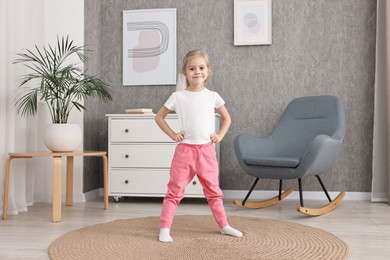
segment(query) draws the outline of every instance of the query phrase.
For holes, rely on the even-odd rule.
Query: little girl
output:
[[[244,236],[241,232],[229,226],[222,199],[223,194],[219,186],[218,176],[219,172],[215,150],[213,144],[221,141],[230,127],[231,119],[222,99],[219,94],[206,88],[205,83],[211,71],[208,55],[202,50],[191,50],[184,58],[181,73],[186,77],[186,88],[172,94],[157,114],[155,120],[161,129],[173,140],[178,142],[171,166],[168,190],[164,199],[160,220],[160,228],[159,241],[164,242],[173,242],[170,231],[176,209],[183,197],[186,186],[193,178],[197,174],[199,180],[202,185],[204,194],[222,234],[238,237]],[[164,119],[171,110],[176,112],[182,130],[177,133],[172,130]],[[222,117],[222,123],[218,133],[214,133],[215,129],[215,108]]]

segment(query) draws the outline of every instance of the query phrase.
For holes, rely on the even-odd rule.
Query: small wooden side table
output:
[[[46,152],[36,152],[14,153],[10,153],[6,163],[6,171],[4,189],[3,218],[3,221],[7,219],[8,202],[9,182],[11,160],[16,159],[38,157],[53,157],[53,179],[52,202],[53,206],[52,217],[52,222],[61,222],[61,196],[62,164],[62,156],[66,156],[67,160],[66,171],[66,206],[73,206],[73,165],[75,156],[101,157],[103,159],[104,175],[104,209],[108,210],[108,173],[107,152],[103,151],[85,151],[63,152],[52,152],[48,151]]]

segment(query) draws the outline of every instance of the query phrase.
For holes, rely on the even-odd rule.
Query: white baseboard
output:
[[[375,201],[371,198],[371,192],[346,192],[345,196],[343,200],[356,201],[364,201],[383,202],[383,200],[379,200]],[[234,200],[232,199],[244,199],[248,191],[244,190],[223,190],[224,199]],[[322,191],[304,191],[303,196],[305,200],[327,200],[325,193]],[[273,197],[277,195],[279,191],[256,191],[258,190],[252,192],[250,199],[261,199],[261,200]],[[84,201],[77,201],[79,202],[83,202],[92,200],[104,196],[104,188],[99,188],[83,194]],[[299,192],[294,190],[289,196],[284,199],[286,200],[299,200]],[[328,192],[331,198],[335,198],[340,192]]]
[[[97,188],[99,189],[92,190],[85,193],[84,194],[85,201],[83,202],[87,201],[90,201],[100,197],[103,197],[104,195],[104,189],[102,188]]]
[[[389,201],[388,194],[386,193],[372,193],[371,196],[371,201],[374,202],[387,202]]]
[[[345,196],[343,200],[356,201],[371,201],[371,192],[346,192]],[[270,198],[278,195],[278,191],[256,191],[258,190],[252,192],[250,199],[262,200]],[[325,193],[322,191],[303,191],[303,198],[306,200],[327,200]],[[223,190],[225,200],[226,199],[244,199],[248,191],[236,190]],[[285,200],[299,200],[299,191],[295,191],[285,198]],[[340,192],[328,192],[331,198],[335,198]]]

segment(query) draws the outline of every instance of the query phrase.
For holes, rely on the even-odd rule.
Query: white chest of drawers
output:
[[[153,115],[114,114],[108,114],[108,156],[108,188],[109,196],[113,196],[116,201],[122,196],[145,197],[160,197],[165,196],[169,179],[170,164],[177,144],[171,140],[158,126],[155,122]],[[187,187],[185,193],[185,197],[203,197],[202,187],[196,176],[193,180]],[[166,118],[167,122],[173,130],[178,132],[180,128],[177,118],[175,114],[169,114]],[[219,116],[216,116],[216,127],[219,127]],[[219,159],[219,147],[216,145],[217,159]]]

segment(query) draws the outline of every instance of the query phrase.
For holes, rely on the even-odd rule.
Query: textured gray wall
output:
[[[343,100],[346,109],[347,131],[341,154],[333,170],[322,178],[329,191],[352,191],[367,192],[371,191],[372,142],[374,87],[376,0],[273,0],[273,35],[272,46],[243,46],[237,47],[233,45],[233,0],[193,0],[189,1],[171,0],[162,1],[150,0],[125,0],[121,1],[103,0],[85,0],[85,43],[94,50],[92,62],[88,66],[90,70],[100,75],[103,81],[109,83],[113,94],[114,102],[107,104],[92,101],[87,104],[88,111],[84,114],[84,149],[107,149],[107,113],[122,113],[128,107],[152,107],[156,112],[174,90],[175,86],[148,86],[122,87],[122,10],[161,8],[177,8],[177,43],[178,71],[181,67],[183,57],[188,50],[199,47],[209,53],[213,67],[213,75],[208,84],[209,88],[218,92],[225,100],[232,117],[232,125],[221,145],[221,188],[225,190],[247,190],[254,179],[245,175],[240,169],[235,157],[232,144],[235,135],[243,132],[265,136],[270,132],[288,102],[295,97],[309,95],[337,95]],[[99,162],[85,160],[84,192],[103,186]],[[303,180],[304,190],[322,190],[314,177]],[[269,180],[258,184],[257,189],[268,190],[277,189],[278,182]],[[296,181],[289,183],[296,188]]]

